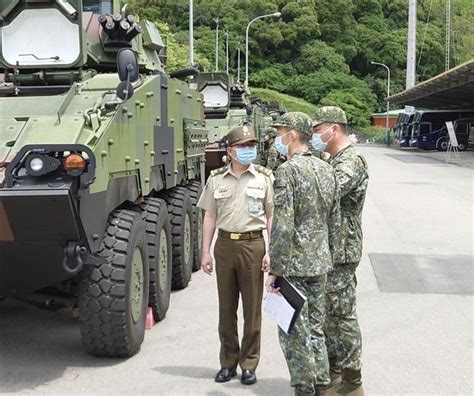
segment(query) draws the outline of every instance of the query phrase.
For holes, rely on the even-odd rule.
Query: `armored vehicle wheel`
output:
[[[172,289],[181,289],[186,288],[192,276],[193,254],[193,210],[190,192],[184,187],[178,186],[162,194],[162,198],[167,201],[171,224],[173,259]]]
[[[202,248],[202,224],[203,222],[202,211],[197,205],[199,198],[202,192],[202,184],[198,181],[192,181],[187,186],[190,192],[193,206],[193,218],[194,238],[193,267],[193,271],[197,271],[201,268]]]
[[[116,210],[110,216],[104,237],[100,247],[99,254],[106,259],[104,263],[94,267],[86,267],[81,274],[79,288],[79,317],[82,342],[86,350],[93,355],[112,357],[128,357],[134,355],[138,350],[144,339],[145,324],[148,302],[149,280],[149,271],[148,252],[145,234],[145,226],[141,214],[130,210]]]
[[[146,230],[150,269],[150,283],[149,304],[152,308],[154,317],[157,321],[164,319],[169,308],[172,278],[172,258],[171,227],[166,203],[164,200],[156,198],[147,198],[142,206],[145,212]]]

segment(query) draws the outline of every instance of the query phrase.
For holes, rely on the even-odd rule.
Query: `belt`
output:
[[[218,234],[219,236],[227,239],[236,240],[246,240],[259,239],[263,237],[263,234],[261,230],[247,232],[241,233],[234,233],[221,230],[219,230]]]

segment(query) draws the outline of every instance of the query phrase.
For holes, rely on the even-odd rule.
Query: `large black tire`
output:
[[[169,307],[172,281],[172,256],[171,227],[166,203],[163,199],[155,198],[146,198],[142,208],[145,214],[146,228],[146,232],[148,248],[150,271],[149,305],[152,309],[155,320],[158,321],[163,320]]]
[[[97,266],[84,268],[80,276],[79,289],[79,317],[82,342],[85,349],[93,355],[111,357],[130,357],[138,351],[144,339],[145,325],[148,304],[149,284],[149,266],[147,245],[145,235],[145,226],[141,213],[128,210],[116,210],[110,215],[106,231],[99,250],[99,255],[103,257],[105,262]]]
[[[448,142],[447,142],[446,138],[441,138],[443,139],[439,139],[437,143],[437,150],[440,151],[447,151],[448,146]]]
[[[193,271],[197,271],[201,268],[202,248],[202,225],[203,217],[202,210],[196,206],[202,192],[202,187],[201,182],[197,181],[191,181],[187,186],[190,192],[193,209],[194,246],[193,259]]]
[[[193,229],[192,225],[193,213],[192,203],[189,190],[181,185],[163,193],[162,197],[167,203],[171,224],[173,260],[172,288],[176,290],[186,288],[192,276],[193,254]]]

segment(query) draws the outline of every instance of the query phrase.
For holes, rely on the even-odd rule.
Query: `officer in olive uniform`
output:
[[[337,395],[360,396],[364,394],[361,379],[361,358],[362,340],[356,310],[356,269],[362,256],[362,214],[368,182],[368,173],[367,164],[364,158],[355,148],[347,135],[346,127],[347,121],[345,113],[342,109],[332,106],[326,106],[317,110],[314,117],[312,143],[315,150],[325,151],[331,155],[329,162],[334,168],[340,195],[341,217],[341,231],[339,237],[342,248],[342,253],[334,262],[334,269],[328,273],[328,281],[326,287],[326,321],[325,325],[326,341],[331,369],[331,382],[334,386],[330,393]]]
[[[279,334],[280,343],[291,375],[291,384],[295,389],[296,395],[323,395],[330,382],[329,365],[326,349],[323,325],[325,312],[325,276],[332,267],[332,261],[338,250],[337,240],[340,226],[339,199],[334,171],[329,164],[315,157],[308,149],[308,143],[312,133],[312,119],[302,112],[291,112],[283,115],[276,126],[278,130],[276,146],[280,153],[288,157],[288,161],[281,165],[275,173],[274,192],[274,221],[271,238],[271,273],[266,282],[269,291],[274,291],[272,285],[278,276],[284,276],[308,298],[289,336],[280,329]]]
[[[253,127],[245,125],[231,130],[227,136],[228,145],[227,156],[230,160],[230,165],[212,171],[197,206],[205,210],[203,226],[203,255],[201,265],[204,271],[209,275],[214,271],[210,252],[211,242],[217,227],[218,233],[214,251],[219,302],[219,333],[221,345],[220,354],[221,369],[215,377],[215,382],[226,382],[236,375],[236,368],[239,364],[242,370],[241,382],[247,385],[254,384],[257,380],[255,372],[259,361],[260,353],[261,323],[261,309],[263,289],[263,272],[268,271],[270,263],[263,236],[265,228],[269,234],[271,229],[273,206],[272,172],[266,168],[252,163],[256,157],[256,147],[257,141]],[[242,297],[244,322],[244,332],[241,346],[239,342],[237,320],[237,311],[240,293]]]

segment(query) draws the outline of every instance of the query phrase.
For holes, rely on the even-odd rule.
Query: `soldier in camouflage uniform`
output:
[[[315,149],[328,152],[331,156],[329,162],[334,168],[339,187],[341,210],[341,230],[340,237],[343,247],[342,254],[334,260],[334,269],[328,273],[328,282],[326,286],[326,322],[325,326],[326,342],[331,368],[331,383],[335,385],[330,393],[349,395],[363,395],[361,376],[361,335],[356,312],[356,269],[362,256],[362,230],[361,225],[362,213],[368,182],[368,174],[366,161],[355,149],[346,132],[347,119],[343,109],[331,106],[325,106],[316,111],[313,124],[313,134],[312,142]],[[338,384],[342,372],[342,383]]]
[[[323,395],[330,382],[329,365],[326,349],[323,325],[325,313],[325,276],[332,267],[332,258],[340,227],[339,199],[334,170],[330,165],[314,157],[308,150],[309,139],[312,134],[312,119],[303,113],[291,112],[283,115],[279,123],[275,125],[278,130],[276,145],[280,152],[288,157],[288,161],[282,164],[275,173],[274,190],[274,221],[271,236],[270,256],[271,260],[271,274],[266,281],[267,291],[274,292],[273,285],[278,276],[284,276],[308,298],[289,336],[279,329],[280,344],[287,362],[291,378],[291,384],[295,389],[296,395]]]
[[[268,136],[268,140],[266,142],[266,147],[263,154],[262,159],[262,165],[273,171],[275,171],[285,160],[279,153],[276,148],[274,144],[275,136],[276,138],[277,133],[276,129],[272,127],[268,127],[266,130],[266,136]]]

